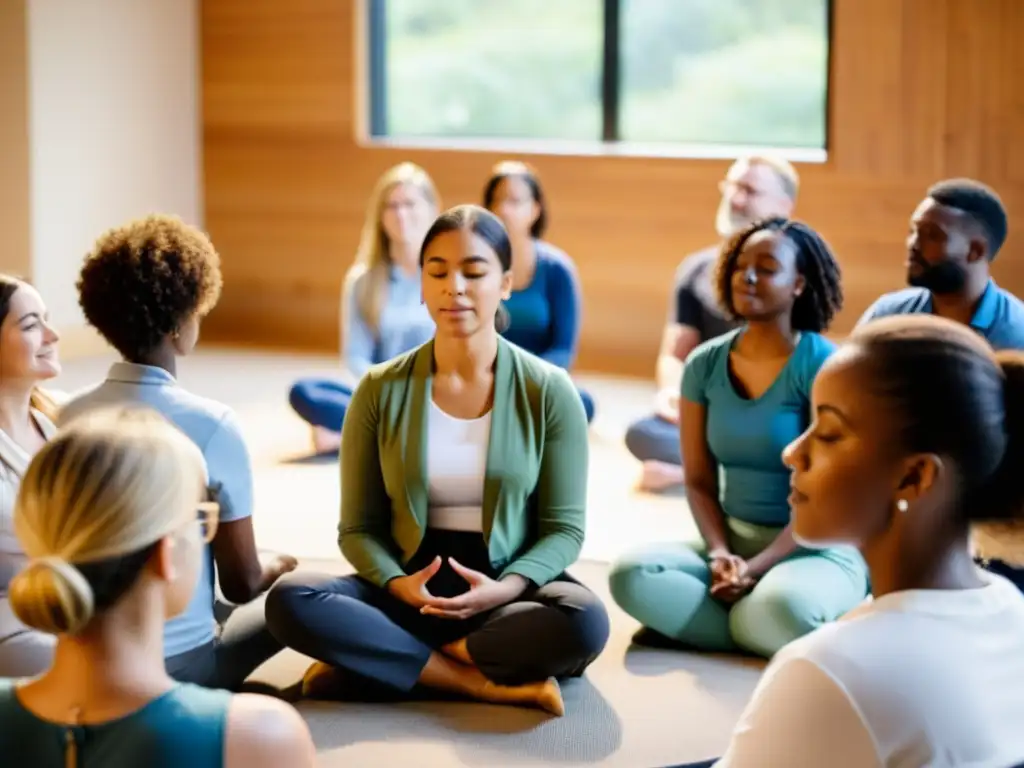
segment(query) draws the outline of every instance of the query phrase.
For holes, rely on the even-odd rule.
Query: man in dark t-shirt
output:
[[[736,323],[725,316],[717,301],[713,284],[714,273],[720,249],[716,245],[694,253],[682,262],[676,272],[670,314],[668,322],[694,329],[701,342],[721,335],[736,327]]]
[[[642,489],[659,491],[683,481],[679,428],[679,400],[684,360],[698,344],[720,335],[735,327],[734,322],[727,318],[718,304],[713,284],[715,267],[721,245],[714,245],[687,256],[678,267],[656,370],[657,391],[654,413],[633,423],[626,433],[626,444],[631,453],[643,463]],[[756,220],[774,215],[789,216],[794,206],[799,183],[796,171],[784,160],[764,156],[738,159],[729,170],[721,185],[722,196],[716,219],[716,229],[724,242]]]

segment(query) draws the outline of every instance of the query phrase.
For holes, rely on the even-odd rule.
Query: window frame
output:
[[[732,159],[738,156],[761,153],[771,153],[795,162],[824,163],[828,160],[832,137],[833,45],[834,39],[834,0],[826,0],[826,88],[824,108],[825,139],[823,148],[782,147],[680,142],[639,142],[623,140],[621,136],[621,26],[622,0],[602,0],[603,10],[601,93],[602,136],[593,140],[575,140],[520,138],[392,136],[387,133],[387,63],[386,0],[363,0],[364,18],[356,29],[365,33],[362,59],[365,64],[365,105],[361,141],[363,145],[390,148],[475,151],[488,152],[498,151],[545,155],[562,155],[689,158],[696,159]]]

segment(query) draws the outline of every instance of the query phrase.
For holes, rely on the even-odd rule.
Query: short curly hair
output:
[[[206,235],[175,216],[151,215],[110,230],[101,236],[85,259],[77,284],[79,303],[87,321],[127,360],[135,362],[143,360],[193,315],[207,315],[218,302],[222,286],[219,255]]]
[[[718,302],[733,320],[741,319],[735,309],[732,292],[732,275],[738,257],[749,238],[760,231],[774,231],[785,235],[796,246],[796,269],[805,279],[805,288],[794,302],[791,321],[793,330],[820,333],[826,331],[843,304],[841,269],[829,246],[819,234],[804,223],[780,217],[772,217],[753,223],[737,234],[722,247],[716,266],[715,283]]]

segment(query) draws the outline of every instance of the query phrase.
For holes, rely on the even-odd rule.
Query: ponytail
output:
[[[980,501],[969,506],[976,511],[972,532],[975,554],[983,559],[998,559],[1015,566],[1024,566],[1024,479],[1021,474],[1024,463],[1024,352],[1001,351],[996,356],[1004,377],[1005,428],[1007,444],[999,467],[984,489]]]

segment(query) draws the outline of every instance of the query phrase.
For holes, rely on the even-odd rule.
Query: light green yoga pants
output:
[[[668,543],[648,546],[624,557],[614,564],[610,577],[610,590],[615,601],[626,613],[657,632],[699,650],[725,652],[743,650],[768,657],[793,640],[826,623],[834,621],[865,599],[869,592],[867,568],[858,552],[851,547],[822,550],[800,549],[765,573],[750,593],[730,607],[710,596],[711,573],[707,564],[705,543],[694,544]],[[730,550],[748,560],[769,545],[783,529],[753,525],[727,517]]]

